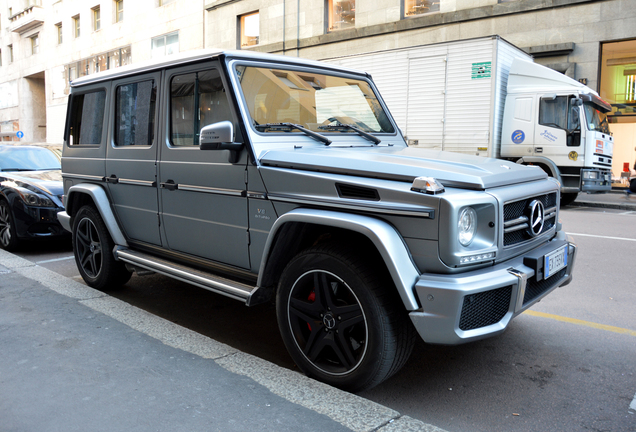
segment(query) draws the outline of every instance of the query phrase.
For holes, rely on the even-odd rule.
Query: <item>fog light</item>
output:
[[[478,254],[469,256],[461,257],[460,260],[460,264],[470,264],[485,261],[494,259],[495,255],[494,251],[488,253]]]

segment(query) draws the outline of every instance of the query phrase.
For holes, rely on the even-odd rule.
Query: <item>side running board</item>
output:
[[[131,265],[145,269],[171,277],[176,279],[243,302],[249,306],[266,301],[258,296],[258,287],[245,284],[228,279],[206,272],[140,252],[122,248],[114,251],[115,257],[120,260]]]

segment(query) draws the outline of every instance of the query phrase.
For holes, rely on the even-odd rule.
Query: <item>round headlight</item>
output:
[[[459,217],[458,226],[458,240],[462,246],[468,246],[472,241],[475,235],[477,227],[477,214],[475,210],[470,207],[465,207],[461,212]]]

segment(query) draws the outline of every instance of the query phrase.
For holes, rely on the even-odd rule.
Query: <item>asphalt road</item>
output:
[[[456,347],[431,346],[419,341],[408,363],[398,374],[379,386],[360,395],[414,418],[450,431],[636,431],[636,265],[636,212],[571,206],[562,210],[561,219],[567,232],[571,233],[579,247],[574,282],[557,290],[514,321],[507,332],[498,337]],[[296,368],[287,354],[277,330],[274,309],[270,306],[248,308],[233,300],[157,275],[139,277],[135,275],[124,289],[109,293],[115,297],[238,349],[291,369]],[[48,245],[21,251],[19,255],[44,267],[80,281],[72,256],[70,245]]]

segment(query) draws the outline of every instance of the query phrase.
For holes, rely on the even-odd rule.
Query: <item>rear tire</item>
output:
[[[131,278],[131,273],[126,268],[123,262],[116,261],[113,254],[114,243],[98,211],[92,205],[87,205],[80,208],[74,218],[72,237],[75,260],[80,273],[87,285],[100,290],[105,290],[117,288],[126,283]]]
[[[363,257],[337,244],[329,244],[311,248],[297,255],[287,266],[280,281],[276,299],[277,318],[283,340],[292,358],[306,375],[347,391],[356,392],[371,388],[393,375],[405,364],[412,350],[415,338],[415,330],[410,322],[393,283]]]

